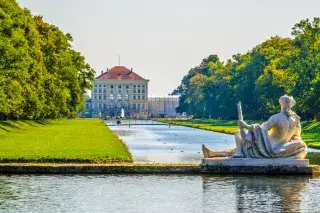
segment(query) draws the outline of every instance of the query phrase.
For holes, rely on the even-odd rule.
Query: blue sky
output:
[[[211,54],[217,54],[221,59],[225,60],[237,53],[243,53],[272,36],[279,35],[285,37],[290,36],[291,29],[294,24],[305,18],[312,18],[320,15],[320,0],[222,0],[218,1],[214,0],[106,0],[18,0],[20,5],[29,9],[35,14],[42,15],[47,22],[57,25],[65,32],[71,33],[74,39],[74,48],[81,52],[86,58],[88,63],[96,70],[97,74],[118,64],[118,54],[122,55],[120,64],[132,69],[143,77],[150,79],[149,88],[149,95],[164,95],[170,92],[179,85],[182,78],[193,67],[199,64],[203,58]]]

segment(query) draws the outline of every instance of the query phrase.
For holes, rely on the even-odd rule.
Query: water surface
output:
[[[93,212],[98,213],[102,212],[137,213],[165,213],[170,212],[174,213],[225,212],[320,212],[320,179],[312,179],[307,176],[274,176],[197,176],[175,175],[97,175],[85,176],[81,175],[69,176],[19,175],[21,176],[0,176],[0,212],[16,213],[65,212]]]
[[[127,125],[113,126],[116,121],[106,121],[107,124],[114,133],[119,135],[119,136],[127,145],[133,156],[134,162],[145,162],[168,163],[200,163],[202,155],[201,145],[205,144],[213,150],[217,150],[230,149],[235,147],[233,136],[225,134],[193,128],[171,125],[142,125],[145,124],[162,124],[152,121],[122,121],[122,124],[127,124],[131,122],[131,124],[140,124],[138,125]]]

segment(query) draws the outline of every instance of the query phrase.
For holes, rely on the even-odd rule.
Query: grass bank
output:
[[[0,122],[0,162],[58,162],[63,163],[67,162],[86,163],[103,163],[126,162],[132,162],[132,158],[126,147],[118,137],[112,133],[110,129],[101,120],[95,119],[74,119],[70,120],[64,119],[62,120],[51,120],[43,122],[33,121],[4,121]]]
[[[232,120],[230,121],[221,120],[203,119],[178,120],[176,119],[156,119],[157,121],[164,122],[172,124],[207,130],[217,132],[229,134],[233,134],[238,129],[237,121]],[[305,121],[301,123],[302,125],[302,137],[309,147],[320,149],[320,121]],[[260,123],[263,121],[248,121],[248,123]]]

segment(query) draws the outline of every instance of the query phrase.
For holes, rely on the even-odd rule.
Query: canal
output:
[[[319,212],[320,206],[320,179],[313,179],[307,176],[216,176],[158,175],[77,175],[73,176],[53,175],[17,175],[7,176],[1,175],[0,180],[0,212],[9,213],[34,213],[73,212],[77,213],[92,212],[98,213],[102,212],[117,213],[164,213],[168,212],[177,213],[188,213],[235,212]]]

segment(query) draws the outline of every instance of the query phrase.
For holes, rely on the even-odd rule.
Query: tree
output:
[[[189,73],[183,78],[181,84],[175,92],[181,93],[178,109],[179,112],[187,112],[198,117],[207,117],[233,119],[236,117],[235,103],[240,100],[242,101],[243,111],[247,118],[256,119],[264,118],[278,111],[279,107],[278,98],[283,94],[293,95],[297,101],[297,112],[304,118],[315,118],[320,119],[320,67],[319,63],[320,59],[320,18],[314,18],[313,21],[306,19],[301,21],[294,26],[292,32],[293,38],[283,38],[276,36],[258,45],[246,53],[234,55],[232,59],[227,61],[226,63],[220,62],[218,56],[212,55],[202,60],[201,64],[194,68],[190,69]]]
[[[91,88],[91,83],[94,78],[94,70],[85,62],[85,58],[71,48],[72,35],[63,33],[58,27],[49,24],[43,21],[41,16],[33,16],[29,10],[20,8],[16,1],[12,0],[0,1],[0,99],[1,103],[0,108],[0,114],[2,119],[11,118],[22,118],[33,119],[46,118],[75,117],[83,105],[85,90]]]

